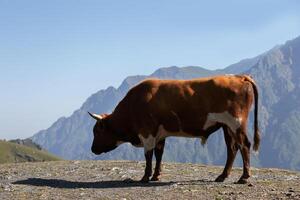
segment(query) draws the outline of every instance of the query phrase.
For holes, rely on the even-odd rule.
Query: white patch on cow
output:
[[[207,119],[203,127],[204,130],[206,130],[211,127],[215,125],[217,122],[218,121],[212,120],[207,117]]]
[[[138,136],[143,144],[144,148],[144,152],[145,154],[149,151],[155,148],[155,146],[157,142],[156,138],[154,137],[150,134],[149,134],[147,138],[143,137],[140,133]]]
[[[217,123],[221,123],[226,124],[235,134],[237,130],[239,128],[240,128],[242,120],[242,118],[240,117],[237,118],[232,115],[227,111],[226,111],[222,113],[209,113],[207,117],[207,119],[204,125],[203,129],[205,130]]]

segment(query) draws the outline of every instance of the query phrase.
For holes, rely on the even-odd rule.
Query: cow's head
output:
[[[92,118],[96,119],[96,123],[93,129],[94,138],[91,150],[94,154],[99,155],[99,154],[108,152],[114,149],[118,146],[118,140],[116,136],[113,132],[110,126],[109,121],[110,115],[105,114],[101,115],[100,115],[89,113]]]

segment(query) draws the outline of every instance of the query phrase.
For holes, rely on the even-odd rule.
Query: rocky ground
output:
[[[243,185],[234,184],[238,179],[242,172],[240,168],[235,168],[230,178],[223,183],[216,183],[212,181],[222,172],[222,167],[208,166],[193,164],[164,163],[164,173],[161,181],[144,184],[137,182],[142,177],[145,163],[144,162],[124,161],[56,161],[54,162],[3,164],[0,165],[0,199],[110,199],[207,199],[300,199],[300,172],[296,172],[276,169],[252,169],[253,174],[249,184]]]

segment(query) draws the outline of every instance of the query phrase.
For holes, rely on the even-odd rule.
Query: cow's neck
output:
[[[129,142],[133,144],[136,144],[140,142],[138,137],[135,133],[132,127],[131,128],[131,123],[130,123],[128,118],[126,117],[121,116],[114,113],[111,117],[110,121],[111,125],[114,129],[114,133],[118,140],[121,142],[126,143],[124,142]]]

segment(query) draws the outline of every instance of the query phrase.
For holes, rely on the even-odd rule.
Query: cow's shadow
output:
[[[45,187],[57,188],[66,189],[87,188],[97,188],[101,189],[110,188],[118,188],[139,187],[151,187],[168,186],[176,184],[184,185],[197,184],[207,184],[212,181],[199,180],[178,182],[157,182],[141,183],[140,181],[136,181],[130,180],[131,181],[113,180],[107,181],[89,182],[71,181],[59,179],[53,179],[33,178],[28,178],[28,179],[16,181],[11,184],[15,184],[26,185]]]
[[[137,187],[147,187],[164,186],[171,185],[175,183],[176,182],[157,182],[141,183],[140,181],[136,181],[130,180],[131,181],[113,180],[106,181],[90,182],[71,181],[59,179],[54,179],[32,178],[28,178],[28,179],[16,181],[11,184],[15,184],[25,185],[38,186],[43,186],[55,188],[71,189],[82,188],[116,188]]]

